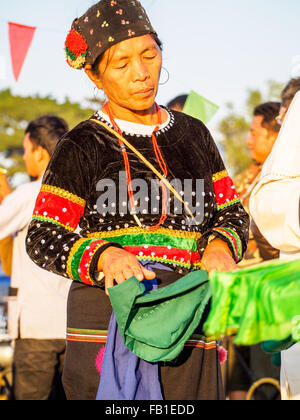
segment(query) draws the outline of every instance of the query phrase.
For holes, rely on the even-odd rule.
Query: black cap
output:
[[[65,43],[67,60],[70,66],[74,68],[81,69],[87,64],[93,65],[98,57],[112,46],[125,40],[135,37],[142,36],[148,34],[156,34],[146,13],[139,0],[102,0],[91,8],[81,17],[74,20],[71,31],[69,33]]]

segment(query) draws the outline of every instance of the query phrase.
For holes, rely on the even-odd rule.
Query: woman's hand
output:
[[[209,273],[215,270],[221,272],[227,272],[234,271],[238,269],[238,267],[233,258],[230,250],[226,242],[219,239],[216,239],[210,243],[207,247],[203,255],[201,262],[201,268]]]
[[[114,286],[114,282],[119,284],[129,279],[134,276],[140,281],[147,280],[152,280],[156,277],[155,273],[146,269],[142,266],[134,255],[122,249],[114,247],[110,247],[103,252],[99,259],[98,264],[98,271],[102,271],[105,277],[105,288],[107,296],[108,294],[108,289]]]

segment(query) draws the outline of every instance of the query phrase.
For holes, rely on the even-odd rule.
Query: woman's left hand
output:
[[[221,272],[227,272],[234,271],[238,269],[238,267],[233,258],[230,250],[226,242],[219,239],[216,239],[210,243],[207,247],[203,255],[201,262],[201,266],[202,270],[205,270],[209,273],[215,270]]]

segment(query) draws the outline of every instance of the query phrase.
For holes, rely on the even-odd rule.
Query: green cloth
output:
[[[184,113],[200,120],[205,124],[207,124],[217,112],[220,108],[215,104],[198,94],[194,91],[191,91],[186,101],[183,111]]]
[[[196,271],[165,287],[147,292],[145,286],[134,277],[108,290],[112,305],[123,340],[128,349],[140,358],[149,362],[168,362],[177,358],[183,350],[185,344],[191,337],[200,323],[205,309],[211,297],[207,271]]]
[[[275,367],[281,367],[281,353],[275,353],[272,358],[272,362]]]
[[[267,341],[263,343],[262,342],[262,347],[263,351],[270,354],[274,354],[279,353],[288,349],[294,345],[295,344],[295,340],[290,336],[284,340],[278,341]]]
[[[205,333],[218,337],[237,332],[235,343],[241,345],[253,345],[267,341],[282,341],[287,339],[291,336],[294,341],[300,341],[296,322],[300,314],[300,260],[290,262],[275,261],[230,273],[221,273],[215,272],[210,275],[210,282],[213,296],[211,312],[205,326]]]

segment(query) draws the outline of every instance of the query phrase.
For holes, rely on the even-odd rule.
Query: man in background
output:
[[[277,102],[268,102],[255,107],[249,136],[247,139],[250,155],[253,161],[249,168],[241,174],[235,180],[235,184],[245,210],[250,214],[249,207],[249,202],[251,193],[259,181],[263,165],[270,154],[280,131],[280,126],[276,120],[280,112],[281,107],[281,103]],[[226,339],[229,352],[227,372],[225,374],[230,399],[235,400],[241,400],[246,399],[247,392],[252,384],[250,373],[255,381],[267,377],[271,377],[279,381],[280,377],[280,368],[273,365],[271,356],[263,352],[260,345],[249,347],[237,347],[232,345],[232,339]],[[260,262],[279,258],[279,251],[271,246],[261,233],[252,218],[249,242],[247,252],[243,261],[240,266],[250,266]],[[243,367],[240,361],[241,357],[245,364]],[[263,388],[268,396],[269,390]],[[245,368],[245,365],[249,368],[248,373]]]
[[[183,112],[184,107],[188,97],[187,93],[183,95],[180,95],[175,98],[168,103],[167,106],[170,109],[175,110],[173,111]]]
[[[69,130],[65,121],[55,116],[44,116],[30,123],[26,130],[23,144],[24,148],[24,158],[28,174],[37,181],[22,185],[13,192],[5,176],[0,175],[0,240],[14,235],[11,283],[11,294],[8,308],[9,332],[11,339],[15,340],[14,369],[14,392],[16,400],[44,400],[56,398],[52,392],[54,384],[57,380],[62,369],[66,343],[65,339],[66,329],[66,312],[67,298],[70,284],[66,279],[40,269],[30,260],[26,253],[25,242],[28,226],[31,220],[35,202],[41,187],[42,178],[59,139]]]
[[[270,154],[280,131],[280,126],[276,120],[280,112],[281,107],[281,103],[277,102],[268,102],[255,107],[254,114],[247,143],[251,157],[253,162],[248,169],[235,178],[235,184],[243,205],[249,214],[249,201],[251,193],[257,184],[260,178],[263,165]],[[252,219],[251,224],[250,242],[249,240],[248,249],[243,264],[248,266],[263,261],[275,259],[279,257],[279,251],[273,248],[261,234],[254,221]]]

